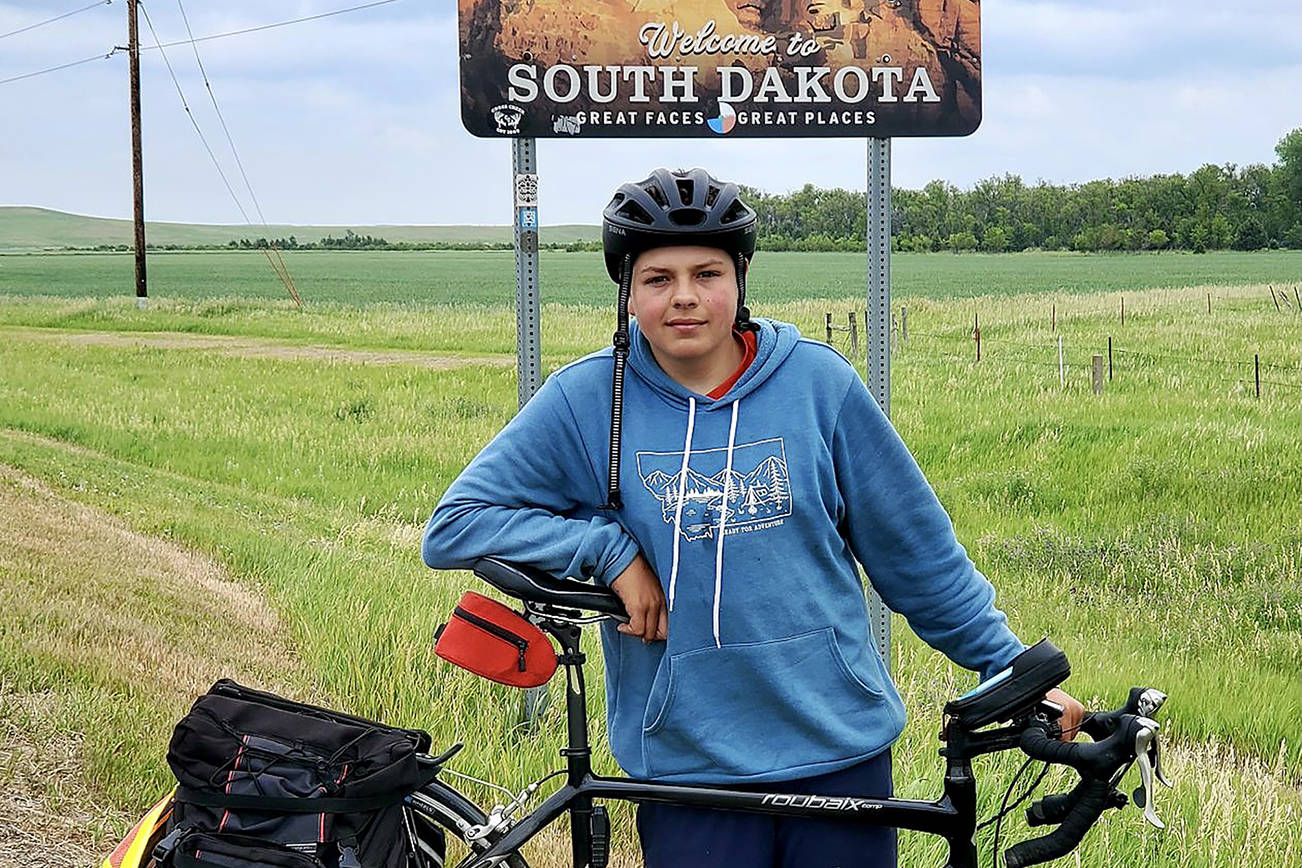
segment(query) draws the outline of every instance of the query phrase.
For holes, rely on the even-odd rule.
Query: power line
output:
[[[232,136],[220,108],[202,62],[182,1],[178,0],[178,6],[187,31],[197,64],[213,106],[256,211],[263,226],[269,229],[259,202],[252,187]],[[269,262],[293,299],[301,306],[301,299],[298,293],[278,248],[272,244],[271,249],[275,255],[270,252],[266,254]]]
[[[143,46],[144,50],[160,49],[198,42],[207,41],[271,29],[308,21],[316,20],[333,16],[394,3],[400,0],[375,0],[375,1],[346,8],[285,21],[256,26],[233,31],[166,43],[160,43],[155,46]]]
[[[112,3],[112,0],[99,0],[88,5],[59,15],[34,24],[29,25],[0,35],[0,39],[26,32],[68,17],[84,12],[102,5],[108,5]]]
[[[48,68],[3,79],[0,79],[0,85],[25,79],[69,68],[99,60],[108,59],[123,49],[116,47],[103,54],[98,54],[94,56]]]
[[[181,86],[167,57],[165,51],[159,51],[176,88],[185,111],[218,173],[246,223],[252,222],[242,204],[236,195],[207,140],[197,122],[189,106]],[[143,3],[139,3],[139,8],[144,14],[146,22],[159,48],[163,48],[146,8]]]
[[[143,2],[138,2],[139,8],[144,14],[147,25],[154,39],[178,93],[185,111],[228,192],[243,217],[246,224],[253,224],[248,214],[235,192],[192,112],[179,82],[165,52],[161,50],[162,44],[153,25],[151,19]],[[301,307],[301,298],[281,274],[268,252],[267,257],[277,275],[285,284],[296,303]],[[128,0],[128,2],[137,2],[137,0]]]
[[[276,28],[390,4],[400,0],[374,0],[376,1],[300,18],[189,39],[165,43],[157,42],[155,46],[141,46],[141,50],[152,50],[218,39]],[[0,79],[0,85],[57,71],[111,57],[122,49],[118,47],[103,54],[8,78]],[[92,8],[102,4],[98,2],[87,8]],[[112,0],[102,0],[106,4]]]

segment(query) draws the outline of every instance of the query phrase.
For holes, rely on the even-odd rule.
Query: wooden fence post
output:
[[[1260,367],[1259,354],[1254,354],[1255,393],[1257,398],[1259,399],[1261,395]]]
[[[1097,395],[1102,393],[1103,387],[1102,364],[1102,354],[1094,354],[1092,357],[1092,376],[1093,392]]]
[[[902,306],[901,309],[901,343],[907,342],[908,331],[907,326],[907,308]]]
[[[1051,308],[1051,331],[1056,331],[1056,303],[1054,303]]]
[[[830,345],[833,343],[832,326],[832,314],[828,311],[825,316],[826,343]]]
[[[1124,304],[1124,296],[1121,296],[1120,301],[1120,322],[1121,326],[1124,326],[1125,309]]]
[[[1282,313],[1279,302],[1278,298],[1275,294],[1273,289],[1273,285],[1267,287],[1268,288],[1277,311],[1277,313]]]
[[[1297,304],[1299,310],[1302,311],[1302,297],[1299,297],[1299,291],[1297,286],[1294,287],[1295,300]]]
[[[1112,337],[1108,336],[1108,376],[1109,382],[1113,377],[1113,353],[1112,355],[1113,346]]]
[[[1065,387],[1064,355],[1063,350],[1063,338],[1060,333],[1057,338],[1058,348],[1058,362],[1060,378],[1060,386]]]
[[[1212,311],[1211,298],[1210,291],[1207,294],[1207,312],[1210,314]]]
[[[855,313],[852,311],[848,314],[851,354],[852,358],[858,358],[859,348],[858,332]]]
[[[979,314],[974,313],[974,334],[976,350],[976,360],[978,363],[981,359],[981,335],[979,325]]]

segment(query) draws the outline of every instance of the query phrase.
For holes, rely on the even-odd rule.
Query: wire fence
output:
[[[1086,363],[1069,359],[1080,352],[1082,339],[1059,330],[1056,304],[1051,317],[1053,337],[1039,343],[992,336],[983,332],[976,314],[972,322],[951,330],[932,331],[909,328],[907,306],[891,312],[890,343],[892,356],[901,365],[937,368],[946,366],[970,370],[975,366],[1050,368],[1058,371],[1060,384],[1066,386],[1067,376],[1083,369],[1090,372],[1094,391],[1101,392],[1105,381],[1113,381],[1120,376],[1164,377],[1167,385],[1189,382],[1227,384],[1246,388],[1260,398],[1263,387],[1302,391],[1302,359],[1288,362],[1261,358],[1260,351],[1241,359],[1207,355],[1188,355],[1122,346],[1113,336],[1088,338]],[[830,311],[824,314],[825,341],[831,345],[841,345],[857,361],[859,353],[856,312],[849,312],[845,325],[833,325],[841,319]],[[1276,311],[1281,314],[1302,314],[1302,301],[1279,304],[1286,294],[1271,287],[1269,291]],[[862,311],[865,332],[868,324],[867,311]],[[1212,296],[1208,294],[1208,312],[1212,310]]]

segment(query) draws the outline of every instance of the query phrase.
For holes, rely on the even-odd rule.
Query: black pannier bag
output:
[[[265,866],[344,868],[415,868],[418,864],[402,816],[402,800],[434,777],[438,766],[426,758],[431,740],[424,731],[402,729],[276,696],[223,679],[197,700],[175,729],[166,758],[178,782],[175,809],[159,853],[174,868],[249,868]]]

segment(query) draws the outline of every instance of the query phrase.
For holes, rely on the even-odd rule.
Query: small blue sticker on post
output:
[[[537,228],[538,222],[538,216],[537,209],[532,207],[521,208],[519,215],[519,225],[521,229],[531,230]]]

